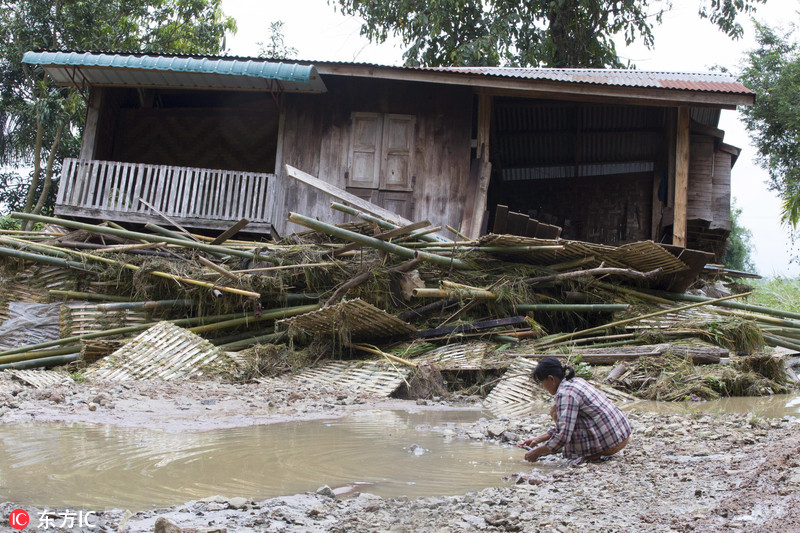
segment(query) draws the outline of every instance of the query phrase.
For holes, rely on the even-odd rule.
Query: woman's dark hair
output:
[[[575,375],[574,369],[569,366],[563,366],[560,360],[554,357],[546,357],[541,359],[533,371],[532,376],[533,380],[537,383],[541,383],[545,379],[550,376],[554,376],[560,380],[571,380]]]

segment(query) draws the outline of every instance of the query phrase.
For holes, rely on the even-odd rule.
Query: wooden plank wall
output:
[[[714,155],[715,159],[713,177],[713,219],[710,225],[710,229],[719,229],[730,231],[732,226],[730,217],[731,199],[731,178],[732,154],[721,151],[716,151]]]
[[[714,138],[706,136],[692,135],[690,145],[689,176],[687,210],[687,220],[693,220],[697,219],[709,221],[713,220],[713,208],[714,204],[713,185],[714,161]]]
[[[410,215],[414,220],[430,220],[433,224],[458,226],[461,222],[469,172],[473,90],[467,87],[442,86],[430,84],[333,76],[324,79],[329,92],[321,95],[287,95],[284,103],[285,117],[282,153],[278,157],[283,162],[345,189],[351,133],[351,113],[356,112],[406,114],[416,116],[413,162],[415,181],[413,195],[414,210]],[[285,193],[283,211],[275,214],[280,234],[300,228],[281,226],[288,211],[295,211],[331,223],[344,222],[345,216],[329,208],[330,198],[286,178],[281,168],[281,180]]]

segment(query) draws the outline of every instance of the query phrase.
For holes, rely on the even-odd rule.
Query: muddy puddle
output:
[[[47,507],[76,507],[95,510],[115,508],[137,510],[174,505],[217,494],[258,499],[312,491],[327,483],[338,493],[357,491],[374,493],[384,497],[453,495],[503,484],[502,476],[528,468],[522,458],[524,452],[517,448],[443,437],[441,428],[475,420],[486,414],[479,411],[443,411],[410,413],[403,411],[369,411],[334,420],[295,422],[192,433],[176,433],[106,426],[39,424],[3,425],[0,429],[0,499]]]
[[[689,414],[697,412],[712,414],[741,414],[748,413],[765,418],[791,416],[800,417],[800,394],[787,394],[762,397],[734,397],[698,402],[671,402],[639,401],[628,404],[621,404],[622,408],[628,411],[661,414]]]

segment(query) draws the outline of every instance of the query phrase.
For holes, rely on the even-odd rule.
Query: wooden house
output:
[[[290,210],[337,224],[346,216],[329,208],[331,197],[287,176],[287,164],[409,220],[427,220],[436,225],[448,225],[474,237],[492,227],[497,204],[563,228],[562,237],[605,243],[648,240],[719,252],[730,229],[730,174],[740,150],[723,142],[724,133],[717,128],[721,110],[752,104],[753,94],[729,75],[603,70],[486,67],[464,68],[411,68],[337,62],[283,63],[254,58],[65,52],[27,52],[24,62],[42,67],[56,82],[78,86],[89,102],[80,158],[64,161],[55,213],[64,216],[106,219],[124,223],[163,222],[162,213],[191,228],[224,229],[241,218],[250,220],[249,231],[284,233],[292,229],[285,219]]]

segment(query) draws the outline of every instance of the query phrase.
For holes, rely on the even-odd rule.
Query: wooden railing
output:
[[[271,174],[96,160],[70,159],[64,160],[55,210],[59,214],[118,221],[165,223],[162,213],[181,224],[197,228],[226,228],[232,222],[244,218],[250,221],[249,230],[269,231],[275,210],[274,199],[275,176]]]

